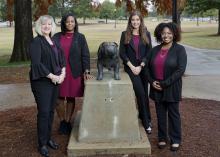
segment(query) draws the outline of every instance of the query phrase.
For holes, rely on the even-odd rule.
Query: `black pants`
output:
[[[170,142],[172,143],[176,143],[180,144],[181,140],[181,122],[179,110],[179,102],[155,102],[156,108],[157,117],[158,123],[158,137],[159,141],[166,141],[167,139],[167,118],[168,120],[168,126]]]
[[[134,75],[130,69],[128,70],[126,70],[132,82],[134,91],[137,99],[138,108],[139,112],[139,116],[142,121],[142,123],[145,129],[147,129],[149,126],[150,121],[151,123],[151,117],[149,105],[148,92],[148,84],[147,80],[142,72],[138,75]]]
[[[34,94],[35,100],[37,104],[38,113],[37,116],[37,123],[38,141],[39,147],[40,147],[47,144],[48,140],[50,140],[51,136],[52,126],[54,115],[55,104],[58,96],[58,86],[53,84],[50,80],[40,80],[36,81],[31,81],[31,86],[33,94]]]

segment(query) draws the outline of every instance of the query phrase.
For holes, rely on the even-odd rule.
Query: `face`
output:
[[[131,20],[131,24],[134,30],[135,29],[139,29],[141,23],[140,19],[138,15],[133,15],[135,16],[132,16]]]
[[[165,44],[169,44],[170,43],[173,41],[173,34],[169,28],[165,27],[163,30],[161,35],[163,43]]]
[[[48,19],[48,20],[43,21],[41,24],[41,31],[43,35],[49,35],[51,33],[52,27],[52,21]]]
[[[69,31],[74,31],[75,26],[75,22],[74,17],[70,16],[66,19],[65,26],[66,24],[66,29]]]

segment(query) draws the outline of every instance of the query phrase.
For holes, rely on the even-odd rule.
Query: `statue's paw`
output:
[[[103,78],[103,77],[99,75],[98,77],[97,75],[97,80],[102,80]]]
[[[120,75],[117,75],[113,78],[115,78],[115,80],[119,80],[122,79],[118,76]]]

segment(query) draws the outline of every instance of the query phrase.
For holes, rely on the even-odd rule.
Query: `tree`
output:
[[[150,2],[154,5],[156,9],[158,14],[163,15],[173,15],[173,17],[176,16],[176,18],[173,18],[173,21],[177,23],[180,27],[180,16],[182,12],[183,11],[187,0],[137,0],[133,1],[135,2],[134,4],[132,0],[116,0],[116,6],[121,6],[122,1],[123,2],[126,2],[127,7],[127,11],[131,12],[131,11],[135,10],[135,9],[140,11],[144,16],[148,14],[148,10],[147,9],[149,5],[149,1]],[[177,8],[177,11],[176,11],[173,9],[174,5],[172,4],[176,4]],[[177,3],[174,3],[175,2]],[[175,19],[177,20],[174,20]]]
[[[14,11],[15,29],[14,42],[13,51],[10,60],[10,62],[22,61],[26,61],[29,59],[28,50],[28,46],[30,43],[33,37],[32,28],[32,13],[31,9],[32,1],[28,0],[24,0],[20,1],[16,0],[14,4]]]
[[[218,19],[220,19],[220,1],[218,0],[195,0],[197,1],[193,0],[187,0],[187,4],[186,11],[189,13],[194,14],[199,13],[203,13],[208,10],[213,9],[217,9],[218,11]],[[218,20],[218,30],[217,35],[220,35],[220,20]]]
[[[12,54],[10,60],[10,62],[26,61],[29,60],[28,50],[29,48],[30,43],[33,37],[32,26],[32,0],[21,0],[23,1],[15,0],[7,0],[7,17],[9,21],[13,21],[13,15],[12,11],[14,10],[15,31],[14,40],[14,44]],[[53,0],[34,0],[33,2],[37,9],[35,11],[34,16],[35,20],[40,16],[44,14],[47,14],[48,8],[53,2]]]
[[[34,0],[34,6],[36,7],[33,7],[37,9],[34,10],[33,18],[34,16],[34,21],[38,19],[41,15],[44,15],[48,13],[48,9],[50,5],[54,3],[55,0]]]
[[[100,11],[100,18],[105,18],[106,20],[106,25],[107,23],[107,19],[113,19],[116,15],[116,11],[115,13],[116,9],[114,3],[112,3],[109,1],[104,1],[101,6]]]
[[[7,13],[7,8],[5,7],[6,5],[6,0],[2,0],[1,2],[0,0],[0,20],[1,20],[5,21],[7,18],[7,14],[6,11]]]
[[[79,0],[78,2],[74,4],[72,10],[73,8],[73,12],[75,12],[77,16],[78,17],[83,18],[83,24],[85,24],[86,17],[87,18],[89,18],[95,16],[93,8],[91,1],[92,0]]]
[[[65,14],[72,11],[72,9],[74,5],[74,4],[78,2],[77,0],[53,0],[53,3],[49,6],[48,13],[50,15],[54,17],[54,18],[56,17],[60,17]]]
[[[10,28],[12,26],[12,22],[14,18],[13,11],[14,0],[7,0],[7,5],[8,3],[7,8],[7,19],[10,23]]]

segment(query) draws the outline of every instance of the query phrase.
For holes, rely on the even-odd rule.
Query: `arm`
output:
[[[142,62],[141,62],[140,66],[142,66],[142,68],[146,65],[147,61],[147,56],[150,51],[152,48],[152,42],[150,32],[147,32],[147,36],[149,43],[146,44],[146,55],[142,58]]]
[[[84,72],[89,72],[90,70],[90,55],[89,50],[86,39],[84,35],[82,35],[82,44],[81,49],[82,53],[81,51],[82,57],[83,71]]]
[[[30,49],[31,66],[31,76],[32,80],[36,80],[40,78],[41,77],[47,77],[50,73],[50,72],[41,62],[42,53],[40,40],[35,39],[31,42]]]
[[[126,54],[126,51],[124,43],[125,39],[125,34],[126,33],[122,32],[120,42],[119,49],[119,53],[120,57],[125,65],[126,64],[129,62],[130,62],[129,59]]]

